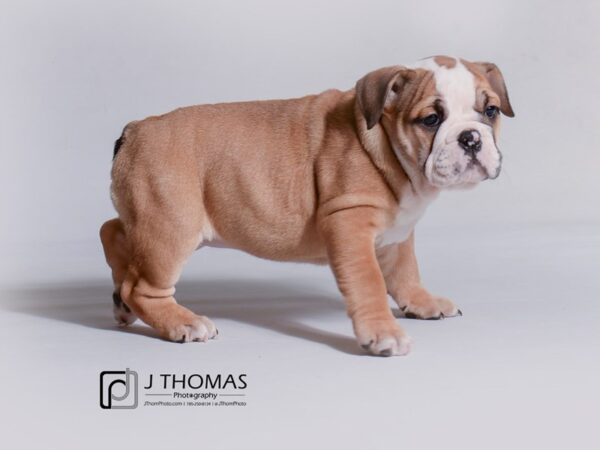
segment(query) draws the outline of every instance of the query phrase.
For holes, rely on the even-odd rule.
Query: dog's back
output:
[[[327,122],[336,121],[336,114],[350,114],[352,103],[340,108],[340,99],[349,95],[336,91],[328,91],[322,94],[295,99],[202,105],[181,108],[160,116],[154,116],[128,124],[115,144],[112,196],[121,220],[127,223],[134,217],[147,213],[150,203],[158,206],[154,220],[169,220],[176,229],[177,217],[195,215],[204,244],[235,247],[262,257],[284,260],[317,260],[324,257],[324,249],[316,233],[315,217],[318,188],[316,177],[317,161],[324,149],[336,149],[332,139],[357,140],[352,129],[338,130],[333,137]],[[348,120],[339,120],[348,128]]]

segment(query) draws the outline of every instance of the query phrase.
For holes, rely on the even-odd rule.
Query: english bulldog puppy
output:
[[[342,294],[360,347],[377,356],[408,354],[411,341],[396,320],[388,304],[388,293],[408,318],[433,319],[462,315],[452,300],[429,293],[421,283],[414,248],[414,227],[426,208],[442,189],[473,186],[484,180],[499,177],[502,157],[497,145],[500,115],[514,116],[501,71],[494,65],[438,55],[409,66],[391,66],[368,73],[349,91],[332,90],[296,99],[191,106],[128,124],[115,144],[111,193],[119,217],[106,222],[99,231],[114,283],[114,310],[117,321],[125,326],[140,318],[165,339],[178,342],[208,341],[219,333],[211,320],[178,304],[173,296],[183,265],[194,250],[207,246],[230,247],[270,260],[329,264]]]

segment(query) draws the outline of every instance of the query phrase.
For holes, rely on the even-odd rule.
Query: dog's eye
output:
[[[441,120],[439,115],[434,113],[429,115],[422,119],[422,122],[425,126],[430,127],[434,127],[440,124]]]
[[[492,119],[498,114],[499,108],[495,106],[487,106],[485,110],[485,114],[488,118]]]

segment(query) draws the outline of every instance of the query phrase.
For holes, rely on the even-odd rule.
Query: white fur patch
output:
[[[477,120],[477,115],[473,108],[476,100],[476,91],[475,80],[473,75],[457,58],[455,67],[449,68],[438,65],[433,58],[428,58],[417,63],[411,67],[427,69],[433,72],[436,84],[436,88],[438,92],[444,100],[449,114],[446,120]]]
[[[214,228],[208,216],[205,219],[199,238],[199,245],[197,246],[197,250],[203,247],[228,248],[232,248],[226,244],[218,234]]]
[[[201,241],[212,241],[216,238],[217,234],[213,227],[211,222],[208,217],[206,217],[202,228],[201,235]]]
[[[402,192],[398,211],[393,225],[382,233],[376,238],[376,247],[381,247],[392,244],[406,241],[409,237],[418,221],[423,215],[427,207],[437,196],[437,192],[433,194],[421,195],[415,193],[410,185],[407,185]]]

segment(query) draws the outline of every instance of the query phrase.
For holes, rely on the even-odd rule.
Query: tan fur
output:
[[[157,330],[163,338],[179,341],[207,340],[218,333],[211,321],[177,304],[173,296],[184,263],[197,247],[208,244],[229,246],[269,260],[329,263],[344,297],[360,344],[375,354],[405,354],[409,348],[409,340],[394,319],[387,302],[388,291],[406,313],[424,318],[455,315],[458,310],[451,302],[429,294],[420,284],[412,237],[408,241],[376,250],[375,237],[393,222],[403,189],[412,182],[389,144],[409,141],[419,151],[409,163],[418,171],[431,147],[432,134],[414,125],[414,120],[428,113],[422,101],[435,94],[435,84],[428,70],[410,70],[398,66],[369,74],[357,83],[357,89],[344,92],[334,90],[297,99],[194,106],[129,124],[122,135],[123,144],[115,159],[112,172],[112,197],[120,218],[109,221],[101,228],[101,238],[117,292],[133,313]]]
[[[440,66],[443,66],[449,68],[454,68],[456,65],[456,59],[451,57],[440,55],[434,57],[434,61]]]
[[[461,61],[474,75],[480,91],[484,91],[497,100],[496,102],[504,115],[510,117],[514,117],[514,113],[509,98],[502,73],[495,64],[486,62],[471,62],[461,59]]]

